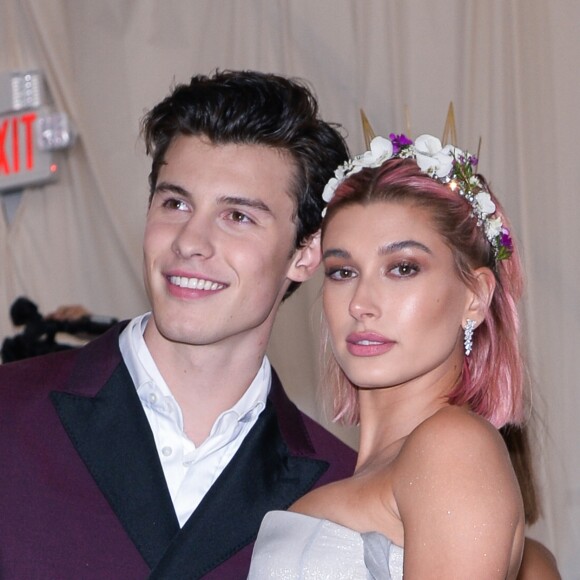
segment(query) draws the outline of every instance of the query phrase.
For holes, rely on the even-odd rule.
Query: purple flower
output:
[[[498,262],[505,259],[508,259],[511,255],[513,251],[513,244],[512,239],[507,228],[503,228],[499,236],[499,242],[496,253],[496,261]]]
[[[414,143],[403,134],[398,135],[393,133],[389,134],[389,138],[393,145],[393,154],[396,155],[405,147]]]
[[[503,228],[501,234],[500,240],[500,244],[506,248],[510,253],[513,251],[513,242],[508,229],[507,228]]]

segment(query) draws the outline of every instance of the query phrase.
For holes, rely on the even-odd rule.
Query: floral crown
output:
[[[483,231],[493,249],[496,262],[509,258],[513,249],[510,233],[496,213],[496,207],[484,183],[478,176],[476,171],[478,158],[451,145],[442,146],[439,139],[430,135],[421,135],[414,142],[402,134],[398,135],[390,134],[388,139],[380,136],[374,137],[370,143],[370,150],[349,160],[337,168],[334,175],[326,185],[323,194],[323,199],[328,203],[332,200],[339,185],[348,177],[366,168],[376,168],[391,158],[414,159],[422,171],[437,181],[446,185],[468,201],[472,208],[472,214]],[[326,207],[323,211],[323,217],[326,212]]]

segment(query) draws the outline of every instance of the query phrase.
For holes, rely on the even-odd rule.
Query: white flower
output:
[[[497,261],[509,258],[512,252],[511,243],[508,230],[503,227],[500,217],[492,217],[497,209],[484,183],[474,173],[476,169],[473,156],[452,145],[442,146],[440,140],[433,136],[425,134],[418,137],[414,144],[408,141],[394,156],[392,141],[383,137],[376,137],[371,141],[370,150],[341,165],[327,184],[323,193],[323,199],[328,202],[332,200],[336,190],[345,179],[365,168],[378,168],[386,161],[394,157],[406,159],[414,159],[421,170],[432,178],[449,187],[467,200],[472,208],[472,214],[477,218],[477,224],[483,228],[486,237],[492,246]],[[508,237],[504,243],[502,234]],[[326,208],[321,215],[326,215]]]
[[[494,213],[496,209],[495,203],[491,199],[491,197],[489,193],[485,191],[480,191],[475,197],[475,203],[477,204],[477,208],[482,217],[490,215]]]
[[[415,150],[425,156],[432,157],[438,153],[442,150],[442,146],[440,140],[433,136],[427,134],[423,134],[415,139]]]
[[[335,171],[335,177],[338,181],[342,181],[345,177],[347,174],[347,165],[343,165],[338,167]]]
[[[459,160],[463,158],[466,158],[466,153],[465,155],[464,151],[453,145],[447,144],[441,151],[457,160]]]
[[[497,238],[502,232],[503,227],[500,217],[495,217],[497,218],[489,219],[485,220],[485,231],[488,239],[491,240]]]
[[[430,135],[422,135],[415,140],[415,149],[416,161],[421,170],[430,175],[440,178],[444,178],[450,174],[454,160],[454,153],[457,149],[449,145],[443,148],[439,139]]]
[[[478,178],[477,176],[471,176],[469,179],[469,184],[472,188],[476,188],[476,187],[480,188],[482,187],[482,183],[481,182]]]
[[[339,184],[339,180],[335,177],[332,177],[327,183],[323,191],[322,197],[324,201],[329,202],[333,197],[335,191]]]
[[[393,146],[390,140],[379,136],[373,139],[370,145],[371,149],[338,167],[335,171],[334,176],[327,183],[323,191],[323,200],[329,203],[334,196],[336,190],[343,181],[348,177],[359,172],[364,168],[372,168],[379,167],[383,162],[392,157],[393,153]]]
[[[392,157],[393,153],[393,146],[390,140],[380,136],[376,136],[370,143],[370,150],[359,156],[353,160],[353,164],[358,171],[364,167],[374,168],[372,167],[379,167],[383,162]]]

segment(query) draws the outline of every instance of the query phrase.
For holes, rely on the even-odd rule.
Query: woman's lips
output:
[[[377,333],[371,332],[364,332],[362,333],[353,333],[349,335],[346,340],[348,352],[355,356],[375,356],[383,354],[389,351],[395,344],[395,342]]]

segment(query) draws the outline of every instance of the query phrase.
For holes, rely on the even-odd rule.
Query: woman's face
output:
[[[366,205],[354,205],[338,211],[328,224],[323,241],[323,261],[325,273],[323,304],[335,357],[350,381],[361,388],[391,387],[417,381],[427,385],[437,382],[451,387],[461,372],[463,361],[462,327],[473,294],[457,276],[451,251],[432,223],[427,209],[402,203],[381,201]]]

